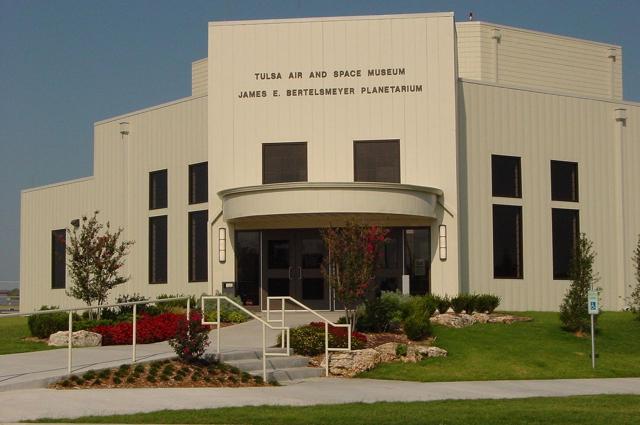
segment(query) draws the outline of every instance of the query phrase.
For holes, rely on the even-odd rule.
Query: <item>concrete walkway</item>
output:
[[[67,375],[67,349],[54,350],[5,355],[0,355],[0,392],[11,390],[43,387],[45,383]],[[125,363],[131,363],[132,355],[132,345],[83,348],[72,349],[72,373],[81,373],[88,370],[115,367]],[[262,325],[256,319],[244,323],[227,327],[221,328],[221,352],[227,352],[246,350],[261,351]],[[137,362],[157,360],[175,356],[173,349],[165,342],[150,344],[137,344]],[[292,327],[318,320],[315,316],[305,312],[296,312],[286,314],[286,326]],[[212,331],[210,335],[211,344],[207,352],[215,352],[216,331]],[[322,313],[328,320],[336,320],[343,313],[337,312]],[[271,346],[275,344],[278,332],[268,331],[268,341]]]
[[[640,394],[640,378],[509,381],[419,383],[415,382],[359,379],[315,378],[297,384],[280,387],[230,388],[138,389],[58,390],[43,389],[0,392],[0,422],[10,422],[47,417],[52,418],[67,418],[91,415],[126,414],[171,409],[197,409],[236,406],[281,405],[299,406],[304,405],[358,402],[403,401],[428,401],[450,399],[504,399],[538,397],[607,394]]]

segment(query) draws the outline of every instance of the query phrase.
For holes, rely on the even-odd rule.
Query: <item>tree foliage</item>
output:
[[[125,258],[134,242],[130,241],[119,241],[123,228],[112,233],[109,222],[103,224],[98,221],[97,217],[99,212],[95,211],[92,217],[83,216],[80,225],[68,231],[70,235],[67,247],[69,273],[72,283],[67,294],[83,301],[89,306],[95,305],[99,306],[105,304],[108,298],[109,291],[115,287],[128,281],[129,277],[121,274]]]
[[[388,233],[387,229],[374,226],[368,226],[348,221],[344,227],[323,229],[321,233],[328,252],[323,262],[322,272],[325,279],[335,291],[336,299],[344,305],[346,318],[354,330],[357,318],[355,313],[358,306],[363,303],[370,285],[374,277],[379,249],[384,242]]]
[[[631,311],[635,313],[637,319],[640,320],[640,236],[639,234],[637,245],[634,251],[632,259],[634,267],[635,275],[635,279],[636,281],[631,293],[629,302]]]
[[[590,319],[588,311],[588,294],[589,290],[602,290],[595,287],[599,279],[598,275],[594,270],[594,265],[596,254],[593,249],[593,244],[583,232],[579,238],[573,254],[570,266],[570,274],[571,284],[565,295],[564,299],[560,307],[560,318],[563,324],[564,329],[572,332],[583,333],[589,329],[590,325]]]

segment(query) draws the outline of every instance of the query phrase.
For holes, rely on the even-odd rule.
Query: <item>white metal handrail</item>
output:
[[[351,342],[352,336],[350,324],[337,324],[332,322],[328,319],[299,301],[289,296],[272,296],[267,298],[267,322],[273,322],[280,323],[283,328],[285,325],[285,312],[299,312],[299,310],[286,310],[286,300],[291,302],[314,315],[324,322],[325,328],[325,375],[329,377],[329,352],[351,351]],[[347,328],[347,348],[329,347],[329,326],[336,327],[342,327]],[[273,300],[281,300],[281,310],[274,310],[275,313],[281,312],[281,319],[270,319],[271,312],[270,303]]]
[[[159,299],[119,303],[96,306],[91,306],[63,309],[41,310],[25,313],[18,313],[4,314],[0,315],[0,319],[7,317],[16,317],[57,313],[64,313],[68,312],[68,360],[67,368],[68,374],[72,374],[73,324],[73,313],[79,311],[83,311],[124,306],[133,305],[132,332],[132,363],[135,363],[137,359],[136,356],[137,352],[136,348],[137,330],[137,306],[141,304],[154,304],[171,301],[182,300],[187,299],[187,306],[186,317],[188,322],[190,318],[190,297],[173,297]]]
[[[216,325],[216,353],[220,355],[220,342],[221,308],[221,301],[226,301],[238,309],[244,312],[262,324],[262,359],[263,379],[267,381],[266,366],[266,356],[275,356],[290,356],[290,328],[285,326],[274,326],[230,298],[222,295],[215,296],[203,296],[201,299],[201,306],[202,316],[201,323],[204,325]],[[273,330],[281,332],[282,337],[281,348],[286,348],[286,352],[267,352],[266,329],[267,327]],[[205,301],[210,299],[216,300],[216,322],[206,321]]]

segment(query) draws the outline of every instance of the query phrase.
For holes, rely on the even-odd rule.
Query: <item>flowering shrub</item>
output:
[[[136,343],[150,343],[168,340],[175,337],[180,323],[184,321],[184,315],[169,313],[165,313],[154,316],[143,315],[137,322],[137,332]],[[91,330],[102,335],[102,345],[116,345],[131,344],[133,336],[133,324],[130,322],[122,322],[112,325],[107,325],[97,326]],[[192,313],[192,319],[197,316],[199,322],[200,316],[196,313]]]
[[[177,332],[174,338],[168,341],[175,351],[179,358],[184,361],[191,362],[197,359],[203,355],[207,346],[209,345],[209,341],[208,337],[209,327],[201,324],[201,318],[200,314],[196,313],[191,315],[190,320],[181,319],[178,326]]]

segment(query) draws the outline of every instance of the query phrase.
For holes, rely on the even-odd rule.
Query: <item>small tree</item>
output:
[[[111,231],[109,222],[104,225],[98,222],[97,217],[99,212],[95,211],[92,217],[83,216],[80,225],[69,230],[70,238],[67,248],[69,273],[71,278],[72,285],[67,292],[68,295],[83,301],[89,306],[95,305],[99,306],[105,304],[110,290],[116,286],[126,282],[130,279],[121,275],[121,270],[124,265],[124,260],[134,242],[130,241],[119,241],[123,229],[119,228],[115,233]],[[100,309],[97,316],[100,317]]]
[[[588,310],[588,291],[594,289],[601,290],[595,286],[599,278],[593,267],[596,255],[593,249],[593,244],[583,232],[579,238],[572,257],[570,265],[570,275],[571,283],[569,288],[560,307],[560,320],[562,321],[564,329],[570,331],[580,334],[585,332],[590,326],[590,320]]]
[[[364,301],[369,287],[374,277],[378,254],[380,246],[385,240],[388,230],[381,227],[360,225],[354,222],[347,222],[345,227],[323,229],[321,233],[328,252],[323,262],[322,269],[323,276],[335,292],[336,299],[343,303],[347,321],[354,331],[357,321],[356,310]]]
[[[640,234],[638,237],[638,242],[635,250],[632,259],[634,265],[635,275],[635,288],[633,288],[630,297],[629,302],[631,310],[635,314],[637,319],[640,320]]]

